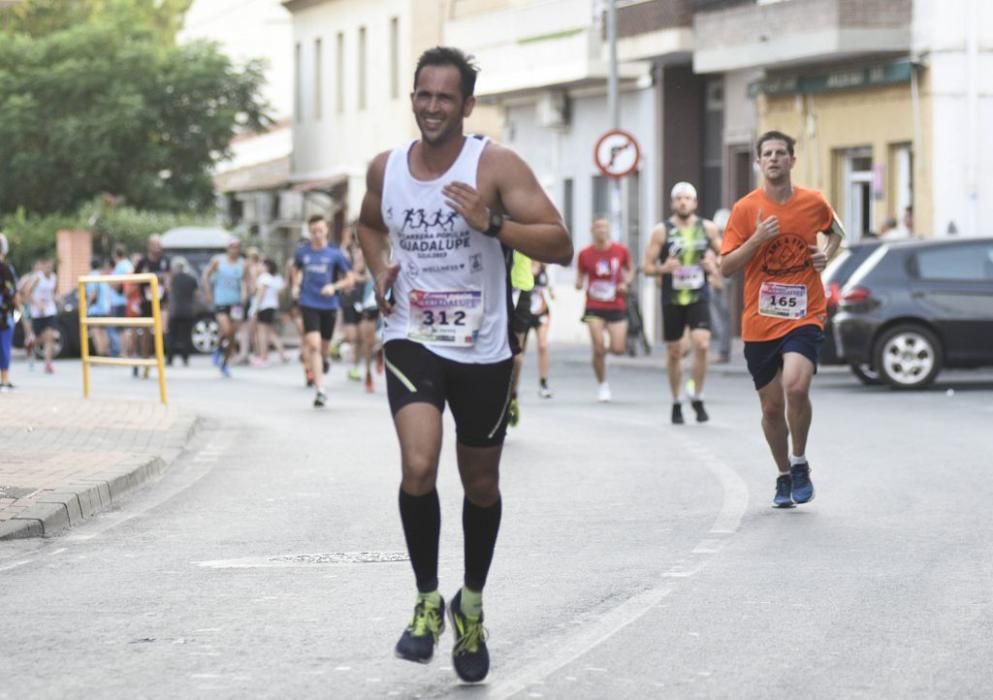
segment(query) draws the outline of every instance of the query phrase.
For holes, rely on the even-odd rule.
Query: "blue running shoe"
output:
[[[452,655],[454,669],[461,680],[467,683],[477,683],[484,680],[489,670],[490,662],[486,643],[487,633],[483,625],[483,616],[481,612],[478,619],[471,618],[463,614],[461,607],[461,588],[451,601],[448,612],[455,637],[455,642]]]
[[[777,478],[776,487],[776,491],[773,502],[772,507],[779,508],[794,508],[795,504],[791,494],[792,490],[792,480],[790,474],[782,474]]]
[[[232,375],[227,364],[222,364],[219,368],[221,373],[224,378],[230,379]]]
[[[790,468],[790,473],[792,481],[792,497],[796,504],[801,504],[808,503],[814,499],[815,493],[814,487],[810,477],[810,468],[809,463],[792,464]]]
[[[420,663],[428,663],[431,659],[439,637],[444,630],[444,621],[445,605],[442,598],[438,607],[431,605],[428,601],[420,600],[415,607],[413,618],[397,643],[395,649],[395,655],[399,658]]]
[[[218,348],[213,351],[212,356],[212,361],[214,365],[220,367],[222,358],[221,350]]]

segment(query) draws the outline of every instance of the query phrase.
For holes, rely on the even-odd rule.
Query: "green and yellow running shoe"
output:
[[[347,375],[350,380],[355,381],[362,381],[362,375],[357,367],[353,367],[348,370]]]
[[[510,400],[508,411],[508,422],[510,427],[514,427],[518,425],[520,418],[520,410],[517,397]]]
[[[486,643],[487,633],[483,625],[483,613],[476,619],[464,615],[461,608],[461,590],[453,597],[448,611],[455,639],[452,657],[454,669],[461,680],[468,683],[478,683],[485,679],[489,670],[490,662]]]
[[[444,621],[445,605],[444,600],[439,598],[439,605],[433,605],[427,600],[419,600],[415,607],[413,618],[397,643],[395,649],[395,655],[399,658],[420,663],[428,663],[432,658],[435,646],[445,626]]]

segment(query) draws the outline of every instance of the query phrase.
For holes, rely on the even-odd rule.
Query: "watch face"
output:
[[[492,213],[490,220],[490,228],[496,228],[502,226],[503,220],[503,216],[498,213]]]

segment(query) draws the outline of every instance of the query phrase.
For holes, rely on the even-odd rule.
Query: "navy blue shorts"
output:
[[[783,366],[783,354],[790,352],[798,353],[809,359],[813,363],[816,373],[820,347],[824,340],[824,332],[817,325],[804,325],[775,340],[759,342],[744,342],[744,352],[748,369],[753,379],[756,390],[760,390],[774,379]]]

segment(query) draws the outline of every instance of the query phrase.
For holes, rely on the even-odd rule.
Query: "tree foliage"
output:
[[[0,214],[22,207],[34,213],[73,212],[102,192],[123,198],[128,205],[141,209],[196,210],[209,206],[213,199],[210,167],[220,159],[229,156],[228,144],[238,130],[264,128],[268,123],[267,108],[260,91],[264,78],[261,62],[238,68],[211,43],[199,42],[181,46],[167,45],[146,26],[121,22],[119,17],[92,21],[38,36],[22,33],[4,36],[0,43]]]
[[[173,45],[192,0],[21,0],[8,7],[0,9],[0,32],[25,34],[35,37],[43,36],[96,20],[109,19],[132,26],[140,26],[150,31],[165,45]]]

